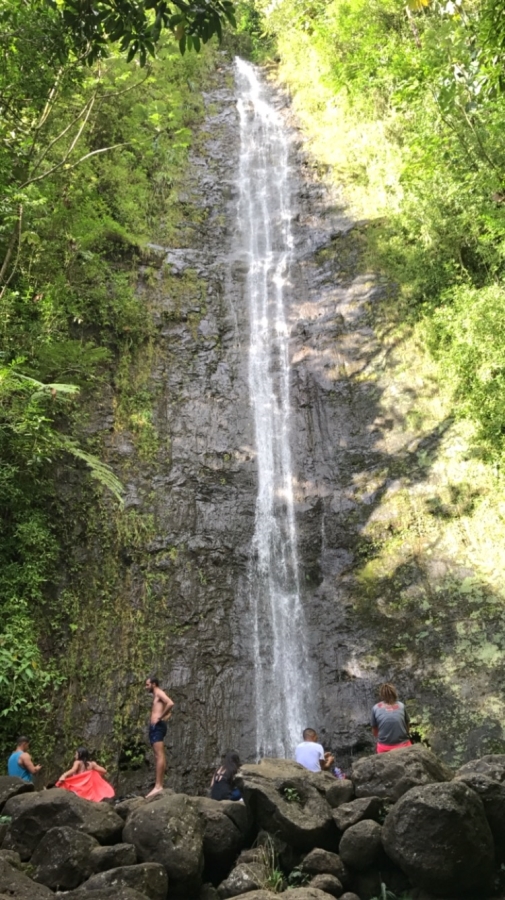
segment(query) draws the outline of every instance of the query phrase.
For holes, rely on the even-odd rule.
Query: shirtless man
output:
[[[166,722],[171,715],[175,703],[160,689],[158,678],[149,675],[145,684],[147,691],[153,695],[153,699],[150,719],[149,738],[155,757],[156,777],[154,789],[146,796],[151,797],[163,790],[166,767],[164,740],[167,730]]]

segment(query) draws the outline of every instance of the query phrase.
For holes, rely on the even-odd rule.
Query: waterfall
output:
[[[239,250],[246,260],[247,272],[245,287],[250,318],[249,376],[250,401],[254,418],[258,476],[255,527],[248,582],[251,638],[254,657],[254,686],[257,756],[291,757],[306,725],[310,690],[309,664],[306,631],[300,594],[290,446],[289,337],[286,309],[290,295],[290,277],[293,260],[292,216],[287,132],[284,124],[251,65],[237,58],[236,72],[240,126],[240,147],[238,225]]]

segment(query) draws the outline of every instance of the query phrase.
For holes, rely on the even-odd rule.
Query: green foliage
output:
[[[371,900],[411,900],[411,895],[409,892],[398,895],[389,890],[384,882],[381,882],[380,894]]]
[[[106,451],[98,443],[88,412],[104,393],[117,413],[114,428],[128,428],[142,458],[153,460],[158,440],[150,418],[153,400],[146,387],[152,358],[153,330],[147,290],[138,290],[139,265],[152,261],[149,239],[177,245],[185,236],[180,224],[190,218],[177,202],[194,133],[203,105],[196,85],[216,65],[210,50],[182,58],[176,46],[158,41],[158,57],[143,69],[113,54],[84,69],[75,58],[71,33],[62,29],[62,5],[0,0],[0,509],[2,581],[0,585],[0,742],[6,751],[19,729],[34,733],[34,752],[47,749],[50,736],[44,728],[55,691],[74,671],[70,645],[81,635],[84,582],[80,594],[61,578],[63,554],[67,563],[72,551],[69,535],[92,539],[95,507],[101,508],[115,539],[101,531],[101,543],[119,557],[123,541],[131,542],[130,517],[118,506],[113,514],[107,494],[122,499],[122,482],[106,463]],[[112,584],[100,586],[103,607],[114,608],[117,573],[106,569]],[[125,611],[127,628],[142,629],[144,613]],[[152,613],[154,589],[145,592],[146,619]],[[145,638],[138,634],[138,652],[144,649]],[[110,522],[121,521],[116,533]]]
[[[382,270],[398,288],[398,294],[387,304],[386,318],[418,328],[452,383],[455,415],[475,422],[475,443],[487,458],[503,466],[505,451],[505,428],[502,375],[505,335],[499,323],[505,273],[505,147],[503,141],[505,113],[502,6],[494,0],[447,3],[405,3],[401,0],[332,0],[328,3],[281,0],[276,4],[261,3],[268,31],[276,36],[282,75],[295,89],[294,104],[306,123],[317,157],[332,168],[335,180],[345,182],[348,198],[358,215],[369,219],[366,234],[370,268]]]
[[[298,792],[295,788],[289,787],[285,787],[282,791],[283,796],[285,800],[289,803],[294,803],[301,804],[301,798]]]

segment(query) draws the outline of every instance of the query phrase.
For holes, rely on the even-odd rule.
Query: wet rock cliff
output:
[[[252,681],[253,653],[247,614],[247,573],[254,523],[257,482],[254,433],[248,394],[248,313],[244,299],[244,264],[236,247],[238,124],[232,65],[224,62],[205,95],[205,122],[194,142],[187,181],[178,199],[188,213],[176,246],[151,245],[139,270],[139,289],[153,323],[153,338],[142,357],[131,362],[128,377],[137,380],[150,408],[153,440],[144,445],[118,425],[113,385],[90,415],[89,432],[105,443],[109,459],[126,486],[125,512],[83,501],[82,518],[69,532],[69,554],[59,592],[73,580],[80,590],[83,628],[75,627],[68,655],[73,675],[59,712],[59,736],[77,732],[93,746],[111,754],[122,775],[124,788],[148,781],[144,677],[153,670],[177,704],[167,739],[171,786],[193,791],[204,784],[221,750],[233,744],[244,759],[255,759]],[[464,505],[471,468],[452,476],[445,463],[460,440],[442,409],[415,417],[423,390],[437,392],[431,383],[419,385],[415,359],[405,359],[394,335],[389,334],[381,311],[392,296],[389,286],[363,268],[362,247],[367,224],[351,222],[340,201],[324,184],[303,147],[284,94],[272,88],[273,103],[284,113],[290,137],[293,174],[295,260],[289,309],[292,419],[291,436],[302,591],[310,644],[307,666],[315,681],[311,723],[343,762],[371,747],[367,718],[380,680],[396,680],[420,733],[447,760],[501,749],[499,687],[503,665],[493,654],[505,634],[500,602],[492,585],[480,583],[462,540],[448,541],[445,524],[470,514]],[[476,710],[470,696],[476,689],[486,699]]]

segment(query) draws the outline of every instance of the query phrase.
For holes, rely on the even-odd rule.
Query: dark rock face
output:
[[[60,895],[67,900],[146,900],[146,895],[131,888],[118,885],[112,887],[104,888],[94,891],[89,891],[82,888]]]
[[[321,874],[314,876],[310,883],[310,887],[318,889],[334,897],[340,897],[343,892],[343,887],[340,881],[335,876],[327,874]]]
[[[96,873],[103,872],[114,868],[134,865],[137,861],[136,852],[134,846],[129,844],[121,843],[110,847],[97,847],[92,850],[90,858],[91,872]]]
[[[168,878],[165,868],[157,863],[144,863],[136,865],[121,867],[94,875],[82,886],[83,891],[95,891],[109,888],[128,887],[139,892],[151,900],[166,900],[168,888]]]
[[[478,759],[471,760],[461,767],[457,772],[455,777],[459,777],[463,778],[468,775],[481,774],[486,776],[497,782],[501,783],[505,781],[505,755],[501,754],[485,755]]]
[[[352,775],[357,798],[372,796],[394,801],[398,799],[411,788],[419,785],[449,781],[453,777],[451,771],[427,749],[418,745],[409,748],[378,754],[358,760],[354,765]]]
[[[278,761],[273,766],[268,759],[256,766],[250,765],[242,768],[239,780],[244,797],[260,827],[284,840],[295,849],[301,851],[311,849],[315,844],[330,849],[336,847],[337,835],[330,808],[324,797],[313,785],[313,780],[308,778],[293,763]],[[295,793],[295,799],[289,794],[288,790]]]
[[[265,884],[268,874],[264,866],[260,861],[249,863],[240,863],[232,870],[227,878],[219,885],[218,890],[219,897],[223,900],[244,894],[247,894],[261,888]]]
[[[337,808],[342,804],[350,802],[354,796],[354,784],[348,779],[333,779],[332,783],[328,784],[325,791],[326,800],[332,808]]]
[[[348,883],[349,874],[344,863],[339,855],[319,848],[316,848],[306,855],[303,860],[301,866],[303,871],[313,875],[322,874],[331,874],[341,881],[344,885]]]
[[[10,848],[18,851],[23,859],[29,859],[39,842],[50,829],[59,826],[67,826],[97,839],[101,844],[112,844],[120,837],[124,822],[110,807],[102,803],[94,803],[84,800],[69,792],[55,788],[46,791],[18,796],[9,800],[4,808],[4,814],[12,817],[8,837]]]
[[[372,819],[378,821],[381,810],[383,805],[381,799],[377,797],[366,797],[342,805],[333,812],[333,817],[338,829],[343,832],[351,826],[364,819]]]
[[[34,792],[34,784],[27,782],[20,778],[9,776],[0,776],[0,814],[7,801],[12,797],[25,793]]]
[[[18,900],[54,900],[54,894],[46,886],[35,884],[33,881],[3,858],[0,858],[0,894]]]
[[[344,864],[355,871],[361,872],[379,862],[382,849],[382,827],[376,822],[372,820],[363,820],[349,827],[345,832],[339,844],[339,854]]]
[[[244,804],[240,804],[243,814],[242,823],[245,829],[241,831],[227,812],[228,808],[233,807],[233,803],[220,802],[205,798],[198,798],[197,805],[203,817],[204,823],[203,849],[206,866],[206,876],[218,882],[228,869],[244,845],[244,838],[247,831],[247,811]]]
[[[91,858],[93,850],[98,847],[98,842],[93,838],[67,826],[52,828],[47,832],[39,843],[32,857],[31,862],[35,867],[34,880],[41,883],[54,890],[71,890],[83,882],[91,873]]]
[[[459,781],[448,784],[437,784],[414,788],[402,797],[387,816],[383,830],[383,844],[387,854],[405,873],[416,886],[435,893],[452,897],[463,897],[477,891],[484,897],[488,895],[494,873],[494,850],[492,834],[486,819],[482,802],[475,792]]]
[[[165,868],[169,879],[171,895],[182,900],[193,893],[197,893],[200,888],[204,862],[203,848],[204,823],[195,803],[184,795],[165,793],[134,810],[128,818],[123,831],[123,841],[134,845],[140,862],[157,862]]]
[[[483,804],[486,817],[491,829],[495,846],[496,858],[498,862],[505,862],[505,785],[493,780],[487,776],[476,771],[456,776],[455,781],[461,781],[478,794]]]

